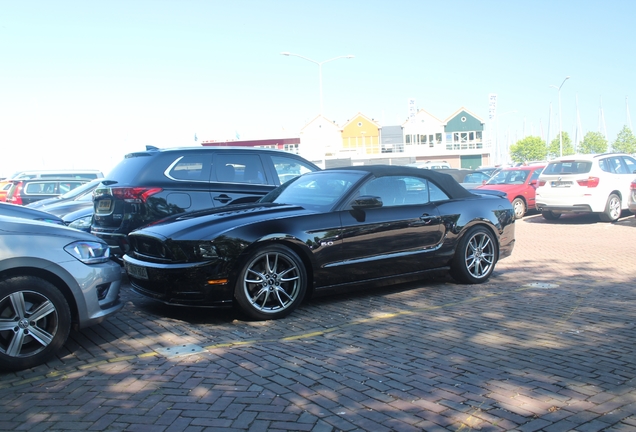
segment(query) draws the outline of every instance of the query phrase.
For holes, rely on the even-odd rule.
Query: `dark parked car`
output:
[[[47,361],[65,344],[71,327],[82,328],[98,323],[122,308],[119,296],[122,273],[119,265],[110,260],[108,246],[92,235],[62,226],[13,217],[0,216],[0,329],[0,371],[30,368]]]
[[[443,173],[451,175],[457,182],[467,189],[475,188],[482,185],[490,179],[490,176],[483,172],[478,170],[464,169],[443,169]]]
[[[431,271],[448,270],[457,281],[464,283],[483,283],[490,277],[498,260],[510,255],[514,245],[514,212],[504,193],[492,191],[483,195],[474,194],[462,187],[450,176],[437,171],[406,167],[376,165],[324,170],[303,175],[271,192],[258,202],[177,215],[129,234],[130,250],[123,258],[132,288],[138,293],[169,304],[189,306],[230,306],[235,301],[248,316],[255,319],[276,319],[289,314],[307,295],[327,293],[353,287],[369,287],[416,279]]]
[[[27,207],[40,209],[49,212],[55,209],[55,214],[62,214],[84,207],[86,202],[88,202],[92,205],[92,194],[96,187],[101,183],[101,179],[95,179],[69,191],[61,195],[37,201],[27,205]]]
[[[2,202],[0,202],[0,216],[8,216],[53,223],[60,225],[65,225],[64,221],[59,217],[46,212],[18,205]]]
[[[317,166],[297,155],[282,151],[254,148],[212,147],[195,147],[197,148],[152,149],[129,154],[115,167],[94,192],[94,215],[91,232],[104,240],[112,246],[115,254],[121,254],[128,249],[126,235],[135,229],[171,215],[185,212],[224,206],[235,203],[254,202],[284,182],[304,173],[319,170]]]
[[[70,191],[90,181],[89,179],[59,178],[39,178],[35,179],[30,179],[12,180],[12,186],[8,191],[6,201],[13,204],[24,205],[30,204],[40,200],[46,199],[61,195]]]

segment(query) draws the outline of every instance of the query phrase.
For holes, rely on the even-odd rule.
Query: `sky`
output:
[[[0,177],[25,169],[92,168],[107,172],[128,153],[145,149],[146,144],[161,147],[200,145],[202,140],[257,139],[297,137],[301,128],[321,112],[341,126],[360,112],[384,126],[401,124],[408,118],[408,100],[443,121],[463,107],[482,119],[501,139],[512,143],[529,135],[556,137],[559,126],[559,93],[563,129],[572,136],[579,122],[582,132],[605,130],[610,143],[629,121],[630,96],[636,110],[635,2],[622,0],[444,1],[422,0],[365,1],[297,0],[141,0],[79,1],[0,0]],[[497,123],[489,120],[489,94],[497,94]],[[282,51],[305,57],[283,56]],[[322,99],[319,75],[322,69]]]

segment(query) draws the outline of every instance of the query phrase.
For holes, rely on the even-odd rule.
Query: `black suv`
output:
[[[93,193],[94,211],[91,232],[110,244],[113,254],[121,256],[128,250],[127,234],[140,227],[174,214],[228,205],[255,201],[286,181],[307,172],[319,170],[319,167],[297,155],[282,151],[258,148],[208,147],[159,149],[150,147],[145,151],[128,154],[109,174]]]

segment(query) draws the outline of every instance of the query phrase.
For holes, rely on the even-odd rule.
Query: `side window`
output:
[[[278,175],[280,185],[298,176],[306,173],[316,171],[313,167],[302,162],[296,159],[283,156],[272,156],[271,158],[276,172]]]
[[[25,188],[24,189],[24,193],[27,194],[39,194],[43,193],[46,189],[44,183],[38,182],[29,182],[31,183],[27,183]]]
[[[627,168],[628,173],[632,174],[636,173],[636,160],[630,157],[625,156],[624,158],[623,156],[623,160]]]
[[[172,164],[165,173],[168,177],[176,180],[191,181],[208,181],[209,177],[210,158],[206,155],[202,155],[188,155],[181,157],[174,162]]]
[[[245,154],[237,153],[235,154],[220,154],[215,156],[213,167],[214,178],[218,181],[223,182],[263,184],[267,184],[265,173],[260,155],[256,154]]]
[[[621,162],[621,158],[619,157],[613,157],[608,159],[610,165],[611,171],[612,172],[618,174],[626,174],[628,173],[626,169]]]
[[[438,186],[431,182],[428,182],[429,188],[429,197],[431,202],[441,201],[449,199],[448,195],[439,188]]]
[[[609,160],[610,159],[606,158],[598,161],[600,167],[602,171],[607,172],[612,172],[609,162]]]
[[[534,171],[530,179],[530,181],[537,180],[542,172],[542,169],[538,169]]]
[[[372,180],[362,187],[360,194],[365,195],[377,196],[382,199],[384,207],[391,206],[428,204],[431,201],[438,201],[448,199],[448,196],[438,187],[434,184],[424,179],[418,177],[402,176],[389,176],[377,178]]]

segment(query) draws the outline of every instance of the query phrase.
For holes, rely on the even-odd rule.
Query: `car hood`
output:
[[[63,220],[65,224],[69,224],[74,221],[81,218],[93,215],[94,209],[92,205],[76,209],[78,210],[71,211],[60,216],[62,220]]]
[[[235,228],[251,224],[277,219],[315,213],[297,205],[293,205],[269,203],[252,203],[248,204],[231,205],[225,207],[193,212],[172,216],[134,231],[130,234],[144,234],[174,240],[197,240],[215,237]]]
[[[0,235],[10,235],[14,234],[25,235],[35,235],[33,236],[47,235],[63,237],[67,237],[73,240],[101,241],[93,235],[61,225],[53,224],[47,222],[43,222],[8,216],[0,216]]]
[[[56,203],[60,202],[61,196],[62,195],[58,196],[57,196],[50,198],[43,199],[26,205],[25,207],[27,207],[37,209],[41,209],[50,205]]]
[[[64,218],[64,215],[82,209],[88,208],[93,209],[93,201],[68,201],[66,202],[62,202],[48,206],[45,206],[42,210],[60,217]]]

